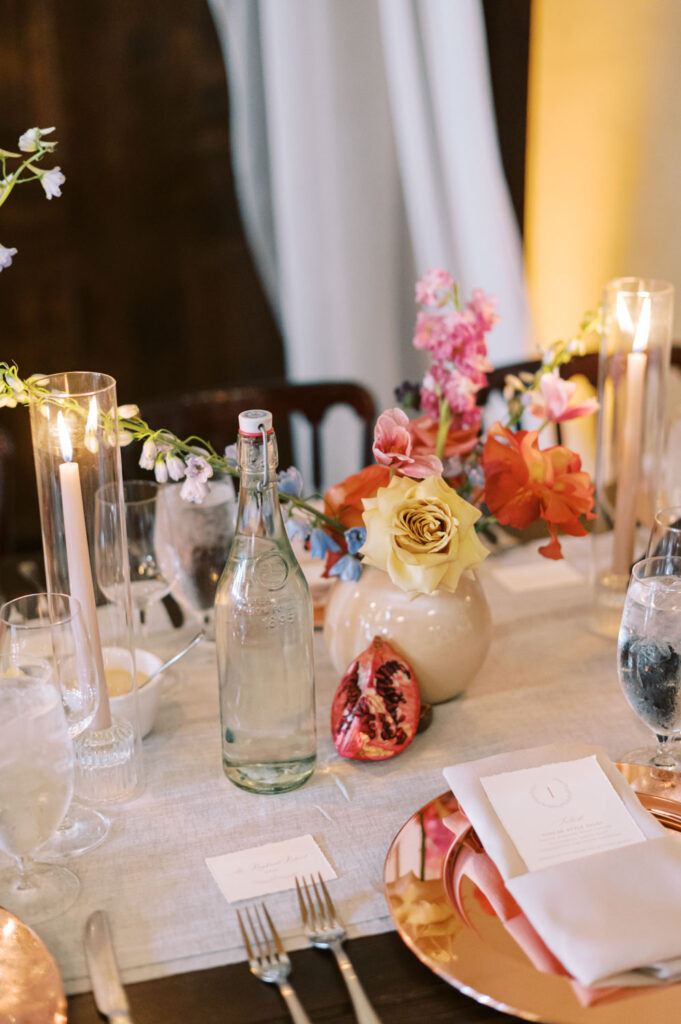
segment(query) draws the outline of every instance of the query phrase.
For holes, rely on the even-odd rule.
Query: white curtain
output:
[[[497,364],[525,356],[530,340],[520,242],[498,154],[480,0],[210,0],[224,50],[230,90],[233,156],[239,198],[249,241],[285,339],[287,369],[290,379],[352,378],[369,385],[382,406],[393,404],[392,389],[406,377],[419,376],[420,363],[412,349],[414,278],[432,266],[443,265],[459,280],[465,293],[478,286],[498,297],[501,319],[490,338],[490,355]],[[335,478],[355,461],[346,439],[333,454]],[[332,423],[329,434],[346,434],[344,421]]]

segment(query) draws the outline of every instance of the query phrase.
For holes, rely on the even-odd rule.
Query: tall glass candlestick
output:
[[[597,632],[612,636],[617,635],[632,564],[645,553],[646,541],[655,514],[663,443],[667,378],[670,361],[673,311],[673,286],[667,282],[636,278],[620,278],[609,283],[605,288],[604,318],[599,365],[599,398],[600,402],[596,481],[596,520],[593,531],[594,609],[592,624]]]
[[[97,803],[122,801],[138,794],[142,784],[141,742],[136,717],[136,699],[127,702],[128,717],[111,717],[102,645],[127,650],[130,689],[136,694],[136,676],[132,632],[132,611],[127,559],[121,560],[117,602],[114,606],[99,589],[93,570],[96,496],[104,488],[119,498],[120,514],[112,517],[107,527],[113,534],[107,541],[118,550],[126,550],[115,381],[110,376],[94,373],[76,372],[50,375],[37,382],[42,393],[31,397],[31,426],[40,505],[46,575],[49,591],[70,594],[79,600],[94,658],[99,705],[91,727],[75,740],[76,762],[75,792],[80,799]]]

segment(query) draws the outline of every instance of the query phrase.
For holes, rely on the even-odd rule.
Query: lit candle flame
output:
[[[65,462],[71,462],[73,458],[73,447],[68,428],[64,420],[63,414],[60,410],[57,415],[57,426],[62,455]]]

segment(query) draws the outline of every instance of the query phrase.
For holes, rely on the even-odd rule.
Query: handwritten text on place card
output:
[[[213,857],[206,858],[206,863],[226,899],[232,903],[294,888],[296,875],[315,876],[319,873],[325,881],[337,878],[336,874],[312,836],[308,834],[300,837]]]
[[[530,871],[643,841],[644,836],[620,799],[595,757],[595,756],[508,772],[481,778],[481,782],[497,815]]]

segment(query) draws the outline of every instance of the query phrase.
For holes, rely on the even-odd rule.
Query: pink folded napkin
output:
[[[460,809],[442,821],[456,837],[445,860],[444,881],[448,896],[464,921],[472,927],[462,900],[461,889],[464,878],[469,878],[478,890],[478,897],[484,910],[497,916],[537,970],[570,978],[569,974],[557,958],[553,955],[505,886],[502,876],[479,842],[466,815]],[[610,1001],[632,993],[632,989],[619,986],[587,987],[570,977],[575,994],[583,1006]],[[453,866],[449,867],[449,860],[453,858]],[[637,993],[643,989],[635,988]]]
[[[499,755],[445,769],[444,774],[457,801],[484,848],[486,858],[476,860],[467,854],[459,871],[473,871],[478,886],[534,962],[546,964],[546,968],[565,972],[585,987],[645,986],[681,977],[681,845],[640,803],[632,790],[601,749],[570,743]],[[594,756],[646,840],[529,872],[497,815],[480,780],[487,776]],[[454,816],[454,831],[467,827],[465,821]],[[516,906],[528,923],[517,919]]]

